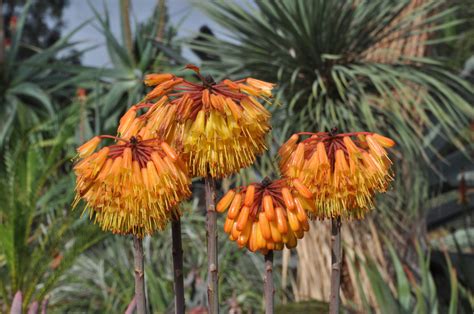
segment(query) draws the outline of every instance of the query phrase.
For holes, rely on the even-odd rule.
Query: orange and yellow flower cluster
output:
[[[312,195],[310,191],[304,187],[294,188],[288,185],[287,179],[272,181],[267,178],[260,183],[256,183],[229,191],[219,202],[216,209],[219,213],[227,210],[227,216],[224,226],[224,231],[229,234],[230,240],[235,241],[241,247],[247,247],[251,252],[259,251],[265,254],[270,250],[282,250],[285,245],[289,249],[297,246],[297,240],[303,238],[305,232],[310,229],[306,212],[311,205],[307,197]]]
[[[387,155],[385,147],[392,147],[395,143],[389,138],[371,132],[361,132],[342,134],[335,134],[331,132],[320,132],[318,133],[301,133],[293,135],[279,150],[280,159],[280,170],[285,177],[294,179],[291,183],[296,187],[302,185],[309,188],[313,195],[313,207],[311,212],[314,216],[322,219],[340,217],[350,219],[354,218],[361,219],[374,205],[374,196],[376,192],[386,192],[389,182],[394,180],[390,170],[391,162]],[[304,136],[310,136],[304,140],[300,138]]]
[[[76,175],[76,194],[74,206],[78,205],[79,199],[84,199],[86,203],[85,211],[88,211],[90,218],[100,225],[101,229],[120,234],[133,234],[139,237],[152,234],[155,230],[162,230],[171,218],[174,206],[190,195],[190,180],[187,174],[186,164],[182,162],[176,152],[164,141],[157,139],[140,140],[132,135],[129,139],[118,138],[107,136],[96,136],[78,148],[80,161],[73,167]],[[98,146],[103,138],[113,138],[117,140],[116,144],[104,147],[95,152]]]
[[[156,101],[155,103],[145,103],[134,106],[121,119],[118,131],[120,136],[126,138],[136,133],[144,139],[157,137],[164,139],[180,150],[190,169],[190,173],[193,177],[202,176],[222,177],[237,172],[242,168],[251,165],[255,160],[257,155],[261,154],[266,148],[266,136],[270,129],[270,113],[259,103],[257,99],[270,100],[273,84],[250,78],[236,81],[227,80],[217,83],[210,77],[202,77],[198,67],[189,66],[199,77],[202,83],[193,83],[171,74],[151,74],[146,76],[145,83],[149,86],[154,86],[153,90],[146,95],[145,102]],[[148,108],[147,112],[139,116],[138,110]]]

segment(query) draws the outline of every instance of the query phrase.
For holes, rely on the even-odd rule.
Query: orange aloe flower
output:
[[[244,187],[240,187],[229,191],[218,203],[216,209],[221,213],[227,210],[227,216],[224,226],[224,231],[229,234],[229,239],[236,242],[241,247],[247,247],[251,252],[259,251],[265,254],[270,250],[282,250],[284,246],[290,249],[296,247],[298,239],[303,238],[305,232],[310,229],[306,212],[311,207],[310,200],[297,190],[287,184],[287,179],[281,179],[272,181],[266,177],[261,183],[254,183]],[[312,194],[306,188],[304,194]]]
[[[187,68],[194,70],[201,81],[197,84],[171,74],[151,74],[146,76],[144,83],[155,88],[146,95],[143,103],[133,106],[122,119],[118,131],[121,136],[126,138],[133,134],[139,134],[143,138],[158,137],[166,140],[183,152],[183,157],[188,163],[192,177],[203,176],[222,177],[236,172],[252,164],[258,155],[266,149],[265,138],[270,129],[270,114],[257,100],[270,101],[273,84],[250,78],[234,81],[226,79],[221,82],[216,82],[209,76],[203,77],[197,67],[188,64]],[[148,109],[145,114],[138,116],[139,109]]]
[[[280,158],[280,170],[284,176],[291,179],[291,184],[296,188],[302,189],[308,187],[313,194],[313,207],[311,214],[319,218],[333,218],[340,217],[361,219],[374,205],[374,195],[378,192],[385,192],[393,178],[390,168],[392,164],[385,149],[396,145],[393,140],[375,133],[367,132],[358,132],[342,134],[336,134],[331,132],[310,133],[306,132],[295,134],[285,143],[281,147],[279,151]],[[305,139],[301,139],[302,136],[310,136]]]
[[[88,212],[91,219],[103,229],[120,234],[132,234],[139,237],[152,234],[155,230],[162,230],[170,219],[177,204],[191,194],[189,187],[190,179],[187,175],[186,165],[166,142],[156,139],[140,140],[137,136],[126,139],[109,136],[96,136],[78,148],[79,160],[74,167],[76,177],[76,194],[74,202],[75,207],[82,198],[87,203],[84,210]],[[96,151],[97,147],[104,138],[113,138],[118,142],[113,145],[106,146]]]

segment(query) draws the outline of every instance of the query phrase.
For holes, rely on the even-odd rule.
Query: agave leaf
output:
[[[0,119],[4,122],[0,126],[0,147],[3,146],[3,143],[8,134],[10,130],[16,114],[18,102],[18,100],[15,96],[9,95],[7,97],[7,105],[1,106],[0,111]]]
[[[9,92],[15,95],[19,96],[24,95],[33,98],[37,99],[39,103],[41,103],[51,116],[54,114],[54,110],[53,105],[49,96],[38,86],[32,83],[24,82],[10,89]]]
[[[395,270],[397,286],[398,295],[397,297],[401,307],[408,313],[411,307],[411,293],[410,284],[406,276],[401,262],[393,246],[387,238],[384,238],[384,241],[389,251],[393,264]]]
[[[367,274],[369,278],[380,309],[384,309],[388,313],[392,313],[396,314],[405,312],[400,306],[397,300],[392,294],[390,288],[386,285],[382,276],[378,270],[375,262],[368,257],[366,257],[367,259],[366,263],[362,263]]]
[[[104,2],[104,15],[100,14],[97,10],[93,5],[89,4],[94,13],[96,20],[99,22],[100,28],[97,29],[104,34],[106,40],[107,46],[108,51],[114,65],[118,67],[120,66],[126,68],[133,68],[133,61],[127,50],[125,46],[121,45],[110,29],[109,17],[107,8]]]

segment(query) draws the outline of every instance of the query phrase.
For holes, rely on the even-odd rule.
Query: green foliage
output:
[[[431,53],[445,60],[445,61],[454,71],[459,72],[463,67],[466,61],[473,56],[474,48],[474,2],[461,0],[448,0],[448,5],[458,7],[459,9],[446,16],[446,20],[450,21],[457,20],[462,20],[463,23],[455,25],[443,30],[444,36],[452,38],[452,40],[436,47]]]
[[[403,262],[390,241],[386,239],[385,242],[392,264],[394,276],[395,276],[396,290],[392,290],[381,274],[379,267],[368,255],[363,258],[356,256],[357,261],[353,261],[351,268],[357,263],[361,265],[368,276],[375,295],[378,311],[383,310],[384,313],[402,314],[407,313],[469,313],[469,310],[459,307],[460,296],[470,299],[469,293],[462,288],[459,283],[454,269],[449,258],[446,253],[446,259],[449,282],[449,286],[443,287],[444,290],[449,288],[450,294],[449,302],[447,305],[439,303],[438,292],[434,283],[433,274],[430,270],[430,253],[422,250],[417,241],[416,246],[418,264],[416,269],[412,269],[409,265]],[[370,313],[375,311],[365,303],[365,311]],[[367,298],[363,289],[358,289],[363,298]]]
[[[70,42],[71,36],[83,26],[81,25],[70,33],[60,39],[52,45],[44,49],[29,47],[34,53],[25,59],[21,56],[20,52],[23,48],[23,33],[31,5],[31,0],[24,7],[11,40],[11,47],[7,49],[4,62],[0,62],[0,118],[2,122],[0,126],[0,148],[4,144],[15,128],[25,130],[39,124],[44,120],[54,116],[59,107],[58,100],[64,96],[70,97],[73,92],[70,87],[77,83],[77,78],[71,78],[67,69],[74,67],[65,60],[58,59],[59,54],[72,48],[74,44]],[[61,84],[62,90],[56,88],[60,82],[68,82]],[[65,90],[69,93],[64,94]]]
[[[73,263],[76,257],[101,239],[98,230],[84,219],[79,219],[80,212],[71,213],[70,209],[73,193],[74,179],[71,174],[65,175],[63,171],[67,168],[72,155],[66,154],[64,149],[77,123],[77,116],[69,111],[65,113],[64,122],[54,138],[43,141],[34,131],[14,139],[14,143],[5,149],[4,157],[0,169],[0,240],[0,288],[1,296],[0,307],[8,306],[17,290],[23,291],[23,306],[25,307],[34,300],[42,301],[57,284],[59,278]],[[49,125],[45,124],[42,128],[47,129]]]

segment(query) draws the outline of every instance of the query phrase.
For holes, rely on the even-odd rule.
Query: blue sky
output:
[[[70,0],[70,5],[64,10],[64,19],[66,23],[63,33],[67,33],[85,21],[94,17],[94,15],[89,3],[95,7],[99,12],[104,13],[104,3],[109,12],[112,30],[120,37],[120,29],[119,0],[98,0],[94,1],[78,0]],[[179,22],[178,37],[187,37],[197,33],[200,27],[205,23],[214,30],[219,29],[214,22],[201,11],[194,6],[192,0],[168,0],[167,3],[170,22],[176,26]],[[103,66],[111,65],[107,55],[104,44],[104,36],[92,25],[96,22],[92,21],[92,23],[81,29],[73,38],[74,41],[84,41],[80,47],[88,47],[94,45],[100,45],[100,47],[86,53],[82,60],[84,65]],[[135,21],[142,22],[150,17],[158,0],[131,0],[131,20],[133,25]],[[183,48],[183,55],[191,61],[197,61],[196,57],[189,49]]]

